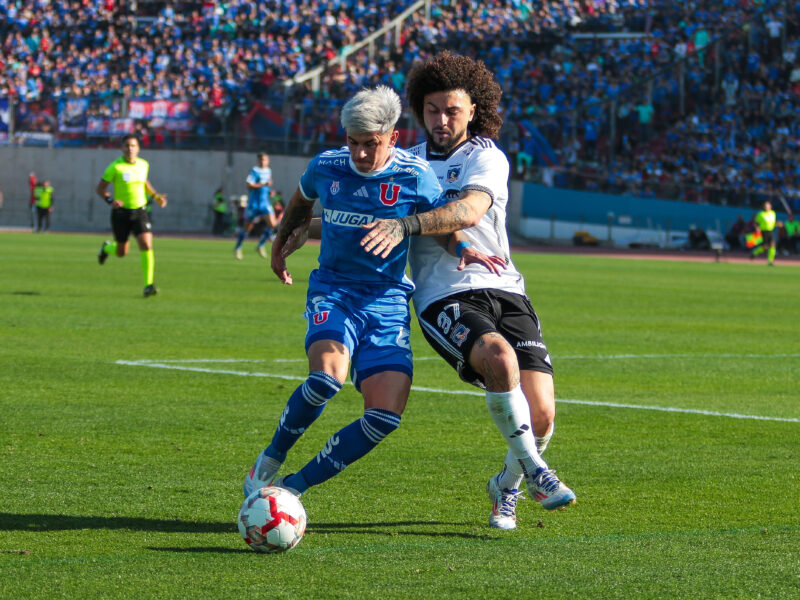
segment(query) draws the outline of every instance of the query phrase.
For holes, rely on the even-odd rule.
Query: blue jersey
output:
[[[307,200],[319,199],[322,209],[322,231],[317,279],[329,284],[376,288],[381,293],[394,289],[407,295],[414,290],[414,285],[405,275],[406,263],[409,244],[408,239],[404,240],[385,259],[366,252],[359,243],[367,232],[362,226],[375,220],[397,218],[428,211],[445,203],[437,177],[427,162],[400,149],[394,149],[390,161],[380,170],[365,174],[359,172],[351,162],[348,147],[321,153],[312,160],[300,180],[300,191]]]
[[[246,180],[247,183],[254,184],[268,183],[269,185],[260,188],[248,190],[248,211],[259,214],[268,213],[272,211],[270,200],[270,188],[272,176],[271,168],[267,167],[263,168],[255,166],[250,171]]]

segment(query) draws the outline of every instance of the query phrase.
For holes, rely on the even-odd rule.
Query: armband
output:
[[[471,244],[467,241],[461,241],[456,245],[456,249],[455,249],[457,257],[461,258],[463,252],[465,248],[471,247]]]
[[[408,215],[410,216],[402,217],[397,219],[401,227],[404,238],[413,235],[419,235],[421,232],[421,224],[417,215]]]
[[[110,205],[111,203],[112,205],[113,200],[112,196],[107,194],[103,198],[106,203]]]

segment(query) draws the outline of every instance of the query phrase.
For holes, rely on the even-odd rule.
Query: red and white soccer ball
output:
[[[263,487],[252,493],[243,503],[238,516],[238,525],[239,531],[244,540],[254,551],[262,553],[274,553],[287,551],[299,543],[305,532],[307,519],[305,510],[298,497],[283,488],[275,487]]]

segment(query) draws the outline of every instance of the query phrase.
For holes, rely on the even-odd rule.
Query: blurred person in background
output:
[[[245,239],[257,224],[264,223],[264,230],[255,249],[261,257],[266,258],[266,252],[265,248],[266,242],[274,237],[277,221],[274,210],[270,201],[270,194],[272,183],[272,173],[269,156],[262,152],[257,155],[258,164],[251,169],[246,179],[246,183],[248,190],[248,200],[245,218],[246,223],[239,231],[234,249],[235,258],[239,260],[243,258],[242,247]]]
[[[36,232],[49,231],[50,225],[51,215],[53,211],[53,188],[49,181],[45,180],[36,186],[34,193],[36,198],[36,206],[37,219]]]

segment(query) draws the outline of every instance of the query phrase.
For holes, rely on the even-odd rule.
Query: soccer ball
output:
[[[299,543],[305,532],[307,519],[305,510],[298,497],[283,488],[269,486],[258,489],[244,500],[238,516],[238,529],[243,539],[254,551],[262,553],[275,553],[289,550]]]

